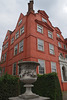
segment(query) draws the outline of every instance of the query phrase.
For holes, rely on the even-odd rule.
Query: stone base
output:
[[[15,97],[9,98],[9,100],[50,100],[50,98],[46,97],[41,97],[39,96],[38,98],[30,99],[21,99],[23,98]]]
[[[33,93],[29,94],[30,95],[26,94],[19,95],[19,98],[24,99],[30,99],[39,98],[39,95],[37,95]]]

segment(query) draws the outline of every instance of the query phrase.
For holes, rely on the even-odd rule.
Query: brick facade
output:
[[[41,63],[41,66],[37,68],[37,73],[42,74],[46,73],[57,72],[61,87],[62,90],[65,91],[67,90],[67,70],[66,66],[67,60],[67,39],[64,39],[61,33],[61,32],[58,27],[53,27],[50,21],[49,22],[49,18],[45,11],[39,10],[38,13],[35,13],[33,9],[33,7],[31,11],[29,7],[28,9],[28,13],[25,16],[21,13],[15,29],[13,32],[9,30],[8,31],[6,35],[5,39],[3,43],[2,51],[1,62],[0,66],[2,67],[2,73],[5,72],[9,73],[7,74],[18,75],[20,72],[21,68],[18,67],[18,62],[23,61],[35,61]],[[30,1],[31,5],[32,3],[34,1]],[[30,4],[29,5],[30,7]]]

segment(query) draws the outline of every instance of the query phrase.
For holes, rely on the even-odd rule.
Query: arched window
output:
[[[67,81],[66,70],[64,66],[62,67],[63,79],[65,81]]]

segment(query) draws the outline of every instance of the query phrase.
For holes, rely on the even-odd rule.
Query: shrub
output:
[[[18,95],[19,95],[19,84],[18,79],[20,78],[17,78],[17,77],[6,74],[4,76],[0,77],[0,100],[8,100],[9,97],[14,97]]]

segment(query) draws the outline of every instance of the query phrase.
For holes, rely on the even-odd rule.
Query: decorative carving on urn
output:
[[[36,81],[37,80],[37,76],[36,69],[39,64],[40,66],[40,64],[36,62],[24,61],[24,62],[17,64],[22,67],[21,68],[22,70],[20,76],[19,74],[20,78],[20,81],[21,79],[24,83],[29,84],[30,84]]]

